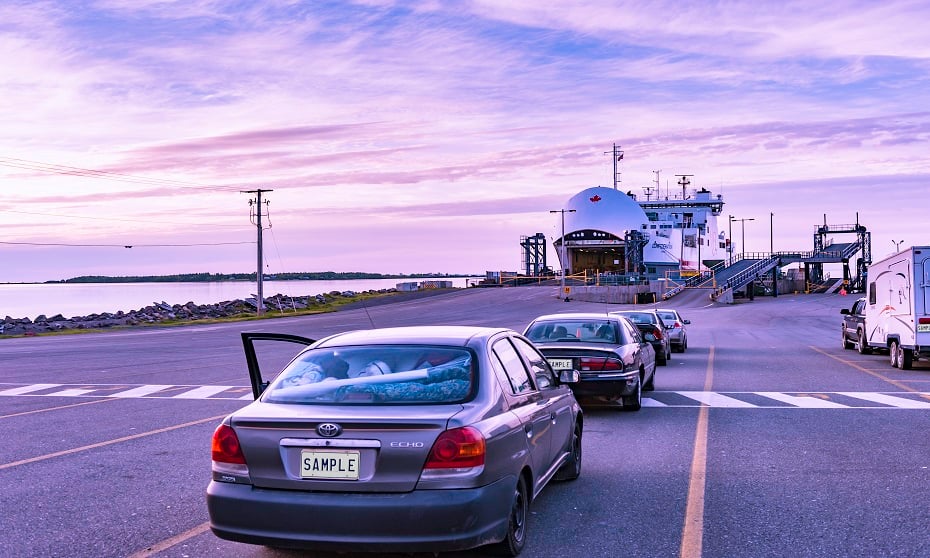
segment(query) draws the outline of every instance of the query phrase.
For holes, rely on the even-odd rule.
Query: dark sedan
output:
[[[662,365],[666,365],[671,358],[671,343],[667,325],[655,310],[624,310],[622,311],[613,311],[609,313],[611,315],[622,316],[627,318],[637,326],[643,334],[646,339],[651,343],[655,351],[656,355],[657,364]]]
[[[525,337],[508,329],[438,326],[379,329],[339,334],[317,341],[286,334],[242,333],[255,401],[225,418],[213,434],[212,477],[206,497],[212,531],[224,539],[262,545],[344,552],[442,552],[493,544],[497,553],[516,557],[525,545],[530,504],[550,480],[573,480],[581,471],[583,414],[567,383],[578,381],[578,374],[568,371],[556,376],[542,354]],[[306,345],[274,379],[265,378],[259,364],[281,359],[281,341]]]
[[[638,329],[627,318],[594,313],[566,313],[541,316],[531,322],[524,333],[540,350],[546,357],[554,370],[575,370],[579,372],[581,381],[572,385],[572,389],[578,397],[594,396],[612,402],[621,402],[624,409],[635,411],[641,409],[642,391],[653,390],[656,362],[654,349],[643,337]]]

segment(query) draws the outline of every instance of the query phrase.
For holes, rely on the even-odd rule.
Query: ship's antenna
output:
[[[620,150],[620,146],[615,143],[614,142],[612,151],[608,152],[604,152],[604,154],[612,154],[613,162],[613,181],[614,189],[618,190],[618,184],[621,182],[620,177],[619,167],[618,163],[624,158],[624,152]]]
[[[678,182],[682,189],[682,201],[687,200],[686,187],[691,183],[688,177],[692,177],[695,175],[687,174],[675,175],[681,178]]]
[[[651,171],[655,174],[655,189],[657,197],[657,200],[659,200],[661,195],[660,190],[660,173],[662,172],[662,168],[658,170]]]
[[[645,186],[642,188],[646,195],[646,200],[649,201],[651,200],[651,195],[654,189],[653,187],[649,186]]]

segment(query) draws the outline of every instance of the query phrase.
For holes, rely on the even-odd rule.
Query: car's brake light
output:
[[[245,458],[237,436],[233,428],[225,424],[222,424],[215,430],[212,441],[212,460],[219,463],[246,464]]]
[[[921,317],[919,318],[918,319],[918,323],[922,324],[926,324],[930,323],[930,317]]]
[[[486,444],[483,435],[476,429],[472,427],[462,427],[442,432],[434,443],[424,468],[431,469],[470,468],[484,465],[486,452]]]
[[[608,357],[581,357],[579,360],[579,369],[582,371],[600,371],[623,370],[623,366],[622,362],[616,359]]]
[[[663,339],[663,335],[662,331],[658,328],[654,329],[653,333],[657,339],[658,340],[659,340]]]

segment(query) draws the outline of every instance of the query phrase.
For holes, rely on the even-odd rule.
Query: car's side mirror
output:
[[[580,373],[576,370],[561,370],[559,373],[559,379],[560,383],[576,383],[580,382]]]
[[[691,323],[691,321],[686,319],[684,320],[682,320],[685,325],[690,325]]]
[[[849,309],[843,308],[845,309],[841,309],[840,312],[841,314],[846,315],[850,314],[850,313]]]

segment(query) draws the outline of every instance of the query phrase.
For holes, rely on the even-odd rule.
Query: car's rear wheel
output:
[[[624,411],[638,411],[641,409],[643,385],[641,379],[638,379],[634,393],[622,398],[622,407]]]
[[[852,348],[856,345],[849,340],[847,335],[845,326],[843,326],[842,329],[843,348],[847,350]]]
[[[555,479],[561,481],[568,481],[577,479],[580,475],[582,459],[582,428],[580,424],[576,423],[573,432],[571,443],[571,454],[568,461],[563,464],[555,475]]]
[[[864,336],[864,331],[860,330],[857,333],[856,350],[861,354],[868,354],[872,351],[867,345]]]
[[[654,391],[655,387],[654,388],[655,372],[655,366],[648,380],[644,383],[643,387],[643,391]]]
[[[658,365],[667,365],[668,358],[664,348],[660,348],[661,354],[658,350],[656,353],[656,361]]]
[[[529,503],[528,491],[524,477],[520,474],[514,491],[507,535],[505,539],[491,548],[495,555],[514,557],[521,553],[526,543],[526,533]]]

